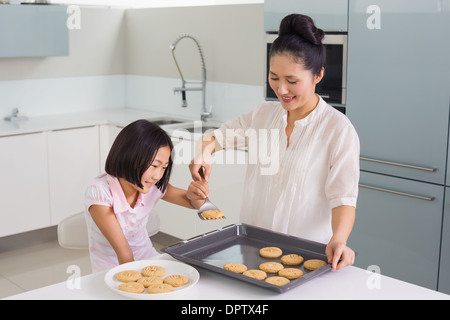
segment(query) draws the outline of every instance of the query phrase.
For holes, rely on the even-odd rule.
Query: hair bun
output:
[[[304,39],[314,45],[321,45],[325,34],[323,30],[316,27],[313,20],[308,16],[300,14],[292,14],[285,17],[281,22],[279,32],[279,36],[288,35],[295,35]]]

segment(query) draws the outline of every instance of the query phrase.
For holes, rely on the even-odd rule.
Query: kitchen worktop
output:
[[[168,116],[174,117],[175,116],[162,113],[144,110],[124,108],[118,109],[107,109],[74,113],[41,116],[31,117],[27,120],[19,121],[12,121],[0,120],[0,136],[16,135],[37,132],[53,130],[59,130],[97,125],[108,124],[124,126],[129,123],[138,119],[149,119]],[[189,122],[197,119],[176,116],[178,118],[186,118]]]
[[[262,305],[265,300],[279,300],[340,299],[421,299],[431,299],[448,300],[450,296],[428,289],[351,266],[338,271],[328,272],[300,286],[281,294],[210,271],[201,268],[197,268],[200,274],[198,283],[176,299],[203,300],[259,300]],[[127,299],[113,292],[104,282],[105,271],[81,277],[78,288],[73,288],[65,282],[45,287],[5,298],[11,300],[45,299],[43,300],[62,299],[74,300],[81,299]],[[159,259],[176,260],[167,254],[163,254],[152,259]],[[68,282],[72,281],[68,273]]]

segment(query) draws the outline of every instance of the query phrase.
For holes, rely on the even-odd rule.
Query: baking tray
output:
[[[250,269],[259,269],[260,263],[272,261],[281,262],[280,258],[264,258],[260,256],[259,251],[262,247],[273,246],[279,247],[283,251],[283,255],[293,253],[301,255],[305,261],[312,259],[328,260],[324,252],[327,245],[244,224],[234,224],[166,247],[162,251],[183,262],[213,271],[217,273],[281,293],[301,285],[314,278],[331,270],[330,263],[314,271],[304,270],[303,263],[299,266],[292,266],[303,271],[303,276],[283,286],[278,286],[223,269],[223,265],[227,263],[243,263]]]

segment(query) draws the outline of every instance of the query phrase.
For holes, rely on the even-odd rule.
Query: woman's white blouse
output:
[[[341,205],[356,206],[358,192],[360,143],[358,136],[352,124],[346,116],[329,105],[320,98],[318,105],[306,118],[296,121],[288,143],[286,134],[287,114],[279,102],[263,102],[254,110],[222,125],[214,134],[217,142],[216,150],[248,146],[248,163],[241,209],[241,222],[303,238],[324,243],[328,243],[332,235],[331,218],[332,209]]]

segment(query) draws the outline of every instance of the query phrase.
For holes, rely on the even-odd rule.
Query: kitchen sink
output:
[[[196,133],[200,131],[201,128],[201,132],[204,133],[209,130],[214,130],[219,128],[216,126],[198,126],[196,127],[191,127],[183,128],[192,133]]]
[[[181,120],[177,120],[169,118],[166,118],[162,119],[148,119],[148,121],[150,121],[158,125],[166,125],[182,123],[185,122]]]

